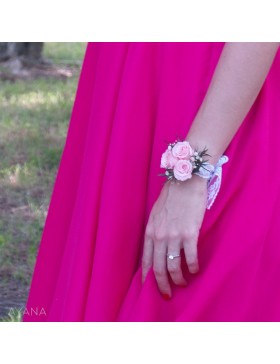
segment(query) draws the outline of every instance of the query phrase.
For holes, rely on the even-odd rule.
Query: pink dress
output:
[[[278,51],[264,84],[255,102],[225,152],[230,160],[224,165],[220,192],[210,210],[206,210],[198,241],[199,273],[191,276],[184,264],[183,269],[189,284],[185,289],[172,284],[173,298],[167,302],[159,292],[152,268],[143,286],[141,282],[141,263],[144,233],[151,209],[166,179],[161,177],[160,158],[169,141],[175,140],[177,136],[185,137],[204,97],[225,43],[88,43],[72,112],[66,141],[55,182],[31,284],[23,320],[28,321],[280,321],[280,235],[279,222],[280,198],[280,55]]]

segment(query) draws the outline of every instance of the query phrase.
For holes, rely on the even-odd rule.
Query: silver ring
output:
[[[182,256],[179,254],[171,254],[167,253],[167,255],[168,259],[169,259],[173,260],[174,258]]]

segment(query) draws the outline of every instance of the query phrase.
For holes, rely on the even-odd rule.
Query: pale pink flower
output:
[[[173,168],[178,159],[174,157],[171,151],[172,150],[167,149],[162,155],[161,159],[161,163],[160,167],[164,168],[171,169]]]
[[[173,169],[174,177],[179,180],[184,181],[192,177],[192,172],[193,168],[192,163],[188,160],[181,159],[179,160],[178,160]]]
[[[190,159],[194,152],[188,141],[181,141],[183,142],[178,142],[173,146],[172,151],[173,156],[180,159]]]

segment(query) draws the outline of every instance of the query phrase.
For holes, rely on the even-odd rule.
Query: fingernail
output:
[[[168,296],[170,295],[165,293],[163,294],[162,295],[165,300],[170,300],[171,296]]]

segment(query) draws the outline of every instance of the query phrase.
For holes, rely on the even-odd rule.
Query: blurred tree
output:
[[[0,42],[0,61],[9,61],[10,59],[14,59],[18,58],[26,65],[35,65],[39,63],[46,63],[42,56],[42,54],[44,43],[42,42]]]

